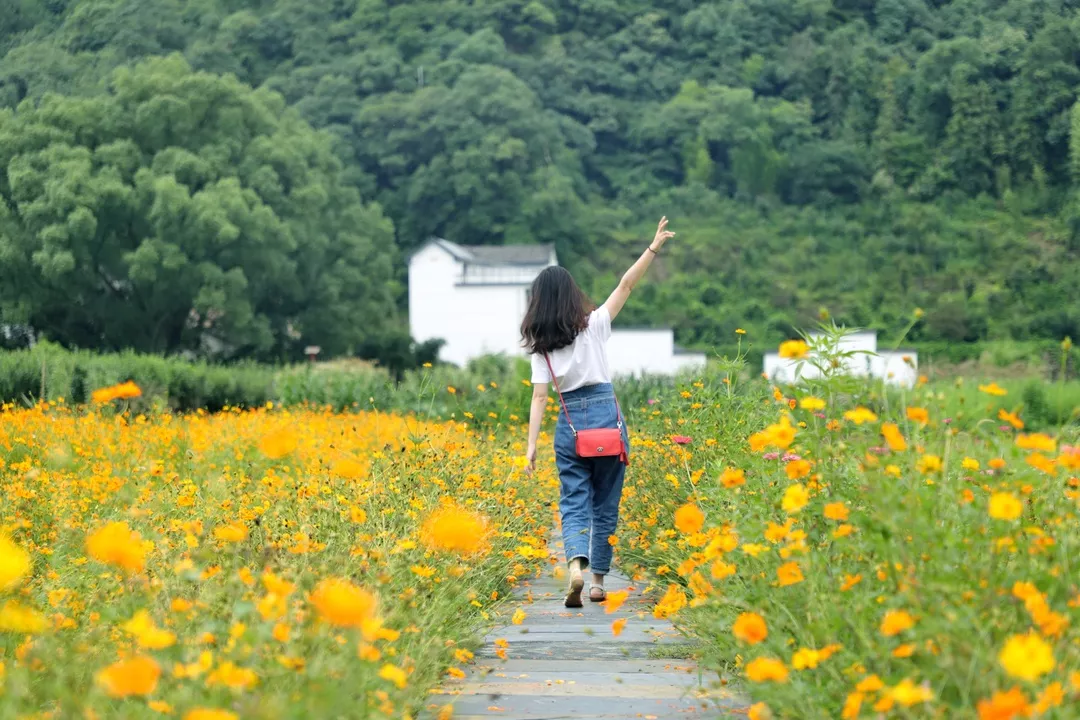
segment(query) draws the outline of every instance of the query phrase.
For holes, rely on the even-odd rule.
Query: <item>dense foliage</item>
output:
[[[650,283],[628,305],[630,321],[672,324],[684,345],[723,346],[740,325],[771,342],[814,319],[823,305],[840,321],[898,332],[916,306],[927,310],[914,339],[962,341],[1080,336],[1080,209],[1075,196],[1080,178],[1080,20],[1072,0],[625,0],[420,0],[198,0],[4,0],[0,48],[0,105],[25,108],[0,120],[0,153],[6,173],[0,246],[30,269],[1,305],[8,320],[31,320],[64,339],[106,347],[123,344],[162,349],[190,346],[179,307],[223,313],[240,355],[288,351],[283,326],[292,320],[304,339],[331,348],[386,352],[378,329],[342,320],[355,257],[381,265],[396,257],[397,272],[368,272],[358,295],[366,319],[399,292],[404,266],[377,208],[391,220],[403,255],[434,233],[462,243],[551,242],[597,296],[606,292],[659,213],[672,217],[679,235]],[[178,224],[198,238],[218,235],[181,222],[176,205],[206,191],[200,183],[227,187],[268,211],[239,238],[285,257],[255,270],[211,246],[194,252],[171,234]],[[171,125],[149,111],[187,103],[179,89],[201,84],[236,98],[250,97],[228,74],[254,89],[246,112],[276,116],[230,151],[238,161],[225,170],[199,154],[237,130],[218,125],[191,131],[189,107]],[[139,313],[104,320],[116,280],[165,283],[172,270],[161,242],[178,244],[195,280],[159,311],[172,332],[143,325]],[[108,168],[131,187],[126,233],[107,232],[122,216],[102,217],[100,190],[55,189],[44,214],[23,207],[41,176],[80,163],[91,176]],[[48,288],[67,274],[95,319],[90,334],[66,329],[73,310],[55,307]],[[74,267],[60,247],[93,239],[114,247],[106,281],[75,252]],[[266,308],[264,282],[310,276],[328,277],[329,288],[292,288]],[[193,68],[190,81],[159,77],[190,72],[174,58],[115,74],[117,68],[175,52]],[[324,248],[361,247],[340,269]],[[171,186],[170,202],[153,205],[150,181]],[[125,97],[125,78],[141,78],[142,97]],[[141,104],[149,109],[118,124],[113,115]],[[316,139],[285,106],[331,137]],[[211,166],[199,180],[192,154]],[[323,188],[312,207],[310,187]],[[330,146],[342,167],[328,163]]]

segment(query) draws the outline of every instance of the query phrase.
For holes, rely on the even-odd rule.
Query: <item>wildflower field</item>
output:
[[[116,386],[87,409],[48,404],[0,411],[0,720],[19,717],[186,718],[415,717],[427,708],[449,718],[452,698],[427,691],[471,662],[475,639],[493,623],[509,590],[530,576],[559,569],[546,544],[556,525],[557,480],[549,450],[534,477],[523,473],[524,423],[489,392],[471,394],[489,412],[473,411],[455,387],[431,390],[458,403],[453,420],[422,419],[412,414],[271,408],[177,415],[125,410],[138,388]],[[1080,458],[1073,426],[1030,430],[1022,400],[994,382],[969,383],[953,393],[925,386],[898,393],[830,374],[792,389],[748,379],[736,364],[628,406],[633,447],[616,547],[617,563],[656,596],[654,615],[670,618],[694,637],[707,680],[732,684],[753,699],[752,718],[1068,718],[1080,696],[1080,585],[1076,579]],[[501,396],[513,407],[521,386]],[[514,657],[513,637],[500,652]]]

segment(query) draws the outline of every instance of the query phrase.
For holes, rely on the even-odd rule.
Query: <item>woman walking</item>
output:
[[[555,385],[561,407],[553,441],[560,480],[560,506],[565,554],[569,572],[569,590],[565,600],[566,607],[581,607],[585,570],[591,568],[592,576],[589,599],[597,603],[605,599],[604,580],[611,567],[612,549],[609,540],[616,530],[629,444],[624,420],[612,387],[606,345],[611,333],[611,324],[661,248],[674,233],[666,230],[667,217],[660,221],[653,241],[627,272],[602,306],[595,308],[565,269],[555,266],[544,269],[534,281],[529,305],[521,329],[524,344],[531,355],[533,394],[531,405],[527,457],[530,472],[535,468],[538,437],[547,402],[549,382]]]

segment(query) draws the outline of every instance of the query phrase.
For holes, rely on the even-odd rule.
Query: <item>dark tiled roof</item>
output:
[[[493,246],[471,246],[463,248],[473,257],[473,263],[488,265],[534,265],[545,266],[549,263],[553,250],[553,245],[515,245]]]

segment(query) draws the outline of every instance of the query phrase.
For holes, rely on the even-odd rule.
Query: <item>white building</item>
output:
[[[440,360],[462,365],[477,357],[490,354],[525,355],[520,343],[520,325],[525,313],[531,284],[544,268],[558,263],[554,247],[549,245],[489,246],[463,246],[441,239],[433,239],[411,257],[409,265],[409,310],[411,335],[418,342],[437,339],[446,341],[440,352]],[[609,344],[609,357],[614,375],[673,374],[683,369],[705,367],[705,354],[681,352],[675,345],[672,329],[614,329]]]
[[[847,374],[884,380],[888,383],[910,388],[916,384],[918,373],[918,358],[915,350],[899,349],[895,351],[877,351],[877,333],[873,331],[858,331],[845,336],[840,340],[839,350],[855,352],[845,362]],[[819,370],[806,359],[800,361],[780,357],[776,351],[764,355],[764,373],[769,379],[779,383],[792,383],[800,379],[814,379],[821,376]],[[810,333],[811,338],[819,338],[821,333]]]

